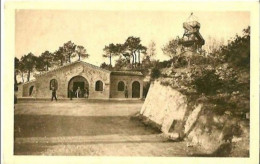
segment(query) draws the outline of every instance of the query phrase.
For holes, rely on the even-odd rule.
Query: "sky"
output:
[[[102,57],[104,46],[112,43],[123,43],[130,36],[140,37],[142,44],[146,46],[153,40],[156,44],[157,59],[162,60],[168,60],[167,56],[163,55],[161,49],[169,40],[178,36],[182,36],[184,31],[182,25],[188,18],[191,12],[169,11],[102,11],[80,10],[16,10],[15,19],[15,56],[19,58],[24,55],[30,52],[38,56],[43,52],[47,50],[53,52],[65,43],[70,40],[77,45],[83,45],[91,56],[83,61],[99,66],[103,62],[109,63],[109,60]],[[226,42],[237,34],[241,35],[243,29],[250,25],[250,16],[249,12],[199,12],[193,11],[201,25],[200,33],[204,38],[207,44],[207,38],[210,36],[218,40],[222,39]]]

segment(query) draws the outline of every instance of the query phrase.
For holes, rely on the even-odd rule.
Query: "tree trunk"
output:
[[[63,65],[63,61],[61,59],[61,64],[60,62],[61,66]]]
[[[141,62],[140,61],[140,51],[138,55],[139,59],[139,66]]]
[[[24,80],[23,71],[22,73],[22,80],[24,84]]]
[[[79,59],[78,59],[80,62],[80,56],[79,54]]]
[[[136,59],[135,64],[137,68],[138,65],[138,54],[135,54],[136,58],[135,56]]]
[[[110,59],[110,66],[112,66],[112,62],[111,57],[112,59],[111,53],[109,57]]]
[[[135,68],[136,66],[136,61],[137,63],[136,59],[137,61],[136,52],[134,52],[135,59],[134,62]]]
[[[134,53],[132,53],[132,58],[133,56],[132,63],[132,68],[133,70],[134,62],[135,59],[134,58]]]
[[[16,70],[14,74],[15,86],[15,91],[17,87],[17,75]]]
[[[139,60],[139,67],[141,68],[142,67],[140,59],[141,61],[140,57],[141,59],[141,57],[140,53],[141,55],[140,51],[138,54]]]
[[[28,70],[27,81],[30,81],[30,70]]]
[[[132,66],[134,63],[134,59],[135,61],[134,57],[134,53],[132,56]]]

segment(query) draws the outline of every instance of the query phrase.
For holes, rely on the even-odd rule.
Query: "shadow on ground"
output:
[[[18,137],[48,137],[71,136],[81,136],[104,135],[111,135],[115,134],[126,135],[139,135],[156,134],[160,132],[152,128],[146,126],[138,120],[132,119],[128,116],[69,116],[37,115],[15,115],[14,122],[14,134],[15,138]]]
[[[216,150],[214,152],[210,154],[196,154],[196,153],[191,155],[191,156],[196,157],[229,157],[230,154],[232,149],[232,144],[230,143],[225,143],[223,144]]]
[[[240,146],[238,143],[225,143],[221,145],[212,153],[210,154],[203,154],[195,153],[190,155],[190,156],[195,157],[249,157],[249,151],[246,150],[241,147]]]

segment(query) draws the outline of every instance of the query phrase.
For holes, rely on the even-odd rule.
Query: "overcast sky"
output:
[[[53,52],[56,50],[66,42],[70,40],[78,45],[83,45],[87,50],[90,55],[89,59],[84,60],[86,61],[99,66],[104,60],[108,63],[108,59],[102,58],[103,50],[104,46],[110,43],[124,43],[128,36],[140,37],[142,41],[141,43],[146,46],[153,40],[156,44],[157,54],[157,58],[161,60],[167,59],[167,57],[162,54],[161,48],[171,39],[177,36],[182,36],[184,31],[182,25],[182,24],[189,16],[191,12],[147,11],[87,11],[65,10],[17,10],[16,13],[15,25],[16,29],[15,42],[15,55],[19,58],[22,56],[31,52],[37,56],[46,50]],[[250,25],[250,16],[248,12],[196,12],[195,10],[194,14],[198,19],[201,24],[201,33],[207,44],[207,39],[209,36],[214,37],[218,40],[222,38],[226,41],[237,34],[241,34],[243,29]]]

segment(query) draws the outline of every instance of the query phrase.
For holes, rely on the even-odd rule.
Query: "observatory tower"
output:
[[[199,31],[200,27],[200,23],[198,22],[198,18],[193,15],[193,13],[191,13],[191,14],[187,20],[183,23],[184,32],[183,37],[179,40],[179,44],[183,46],[183,50],[185,51],[189,50],[193,52],[199,52],[201,51],[201,47],[205,44],[205,41],[201,35]]]

